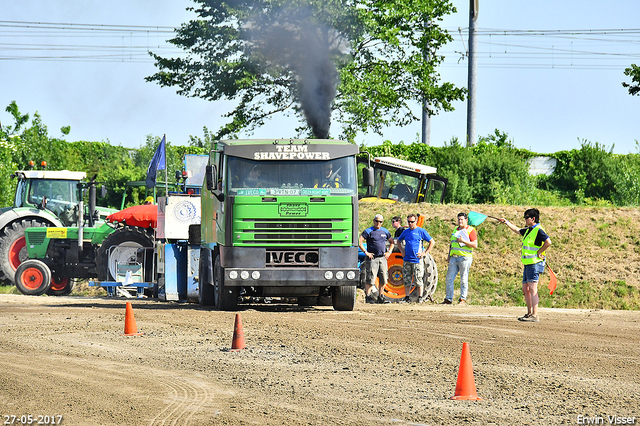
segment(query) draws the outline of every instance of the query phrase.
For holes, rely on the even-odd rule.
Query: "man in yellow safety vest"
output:
[[[454,293],[454,281],[457,274],[460,273],[460,293],[459,304],[462,306],[466,305],[467,294],[468,290],[468,279],[470,267],[472,263],[472,257],[473,249],[478,247],[477,237],[475,228],[468,225],[468,215],[462,212],[457,215],[458,226],[451,236],[449,253],[447,258],[448,264],[448,268],[446,278],[446,295],[444,301],[440,304],[452,304]]]

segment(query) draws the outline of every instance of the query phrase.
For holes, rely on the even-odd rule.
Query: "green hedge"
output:
[[[582,141],[579,149],[548,154],[540,154],[514,147],[507,139],[507,135],[496,130],[494,134],[483,138],[473,147],[464,147],[455,139],[441,147],[433,147],[417,143],[406,145],[402,143],[394,144],[388,141],[379,146],[361,146],[373,156],[390,156],[436,167],[439,175],[449,179],[445,201],[449,203],[466,204],[492,204],[549,206],[594,205],[635,206],[640,205],[640,154],[618,155],[608,151],[601,144]],[[551,156],[558,161],[553,175],[530,176],[529,172],[528,159],[541,155]]]
[[[440,148],[417,143],[410,144],[386,142],[378,146],[361,146],[373,156],[390,156],[436,167],[440,175],[449,179],[445,202],[460,204],[492,204],[549,206],[590,205],[638,206],[640,202],[640,154],[616,155],[600,144],[582,141],[579,149],[548,154],[557,159],[557,168],[551,176],[530,176],[527,160],[540,154],[514,147],[507,134],[497,130],[492,134],[481,138],[474,147],[465,147],[454,138]],[[100,200],[101,204],[118,208],[120,204],[126,181],[144,180],[148,166],[161,138],[149,135],[144,145],[137,149],[114,146],[108,142],[68,142],[63,139],[49,136],[48,131],[37,112],[29,122],[29,114],[21,114],[14,101],[6,109],[14,118],[15,124],[0,128],[0,206],[12,206],[15,183],[8,177],[16,170],[24,169],[30,161],[47,161],[49,169],[86,171],[89,176],[98,175],[98,181],[105,182],[110,190],[106,199]],[[204,127],[204,140],[191,136],[188,146],[174,146],[167,142],[168,172],[171,180],[175,170],[181,170],[183,155],[204,153],[211,140],[211,134]],[[127,205],[139,203],[144,196],[144,187],[128,195]],[[63,135],[69,134],[70,129],[66,127],[61,129]]]

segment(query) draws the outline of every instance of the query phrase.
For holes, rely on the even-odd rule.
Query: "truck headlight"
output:
[[[336,273],[336,279],[341,280],[344,278],[344,273],[343,271],[339,271],[337,272]]]
[[[255,280],[258,280],[260,277],[260,272],[258,271],[254,271],[251,273],[251,277]]]
[[[353,271],[348,271],[347,274],[347,279],[352,280],[355,278],[355,272]]]
[[[331,271],[326,271],[324,275],[325,279],[327,280],[331,280],[333,277],[333,272]]]
[[[247,271],[242,271],[240,274],[241,278],[244,280],[248,279],[249,277],[249,272]]]
[[[229,278],[234,280],[238,278],[238,272],[234,270],[233,270],[229,272]]]

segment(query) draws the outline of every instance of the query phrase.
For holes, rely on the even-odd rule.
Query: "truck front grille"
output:
[[[282,244],[291,245],[300,244],[309,245],[313,244],[330,245],[344,245],[345,235],[350,235],[351,229],[346,229],[345,221],[341,219],[242,219],[245,226],[241,233],[242,243],[247,244],[265,245],[270,244]]]

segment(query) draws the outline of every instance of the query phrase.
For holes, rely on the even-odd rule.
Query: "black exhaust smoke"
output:
[[[291,88],[296,93],[307,122],[316,138],[328,139],[331,121],[331,106],[336,94],[338,75],[335,65],[331,59],[331,38],[334,31],[317,23],[312,17],[310,11],[298,9],[294,12],[284,10],[252,20],[248,25],[248,29],[252,58],[265,67],[265,71],[283,74],[292,73],[297,81],[297,87]]]

